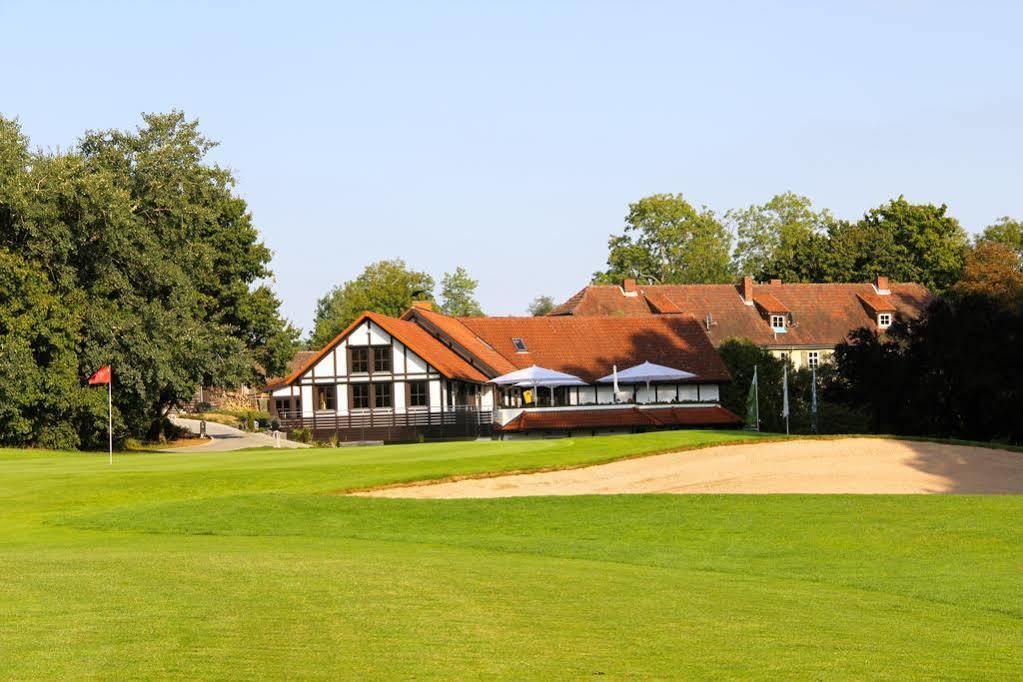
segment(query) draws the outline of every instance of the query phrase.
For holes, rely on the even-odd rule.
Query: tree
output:
[[[963,277],[953,286],[952,292],[957,298],[984,297],[1011,306],[1023,302],[1023,260],[1017,252],[1004,242],[981,240],[966,255]]]
[[[736,271],[762,281],[777,278],[787,281],[825,281],[827,277],[827,258],[826,235],[828,227],[836,221],[827,210],[815,212],[809,198],[789,192],[774,197],[764,205],[752,205],[745,209],[728,211],[726,217],[736,229],[737,243],[734,259]]]
[[[912,204],[900,197],[869,211],[856,223],[835,222],[829,229],[828,249],[831,260],[827,281],[869,281],[879,276],[887,276],[895,281],[919,282],[938,294],[944,293],[960,278],[969,241],[958,220],[947,215],[947,206]]]
[[[544,316],[550,313],[555,306],[552,296],[542,295],[533,299],[533,300],[528,307],[528,312],[533,316]]]
[[[454,272],[444,274],[441,281],[441,308],[448,315],[463,317],[478,317],[483,316],[482,310],[475,296],[478,282],[470,277],[467,271],[459,265]]]
[[[392,316],[399,316],[416,300],[433,300],[434,280],[428,273],[410,270],[402,259],[380,261],[367,266],[357,278],[335,287],[318,301],[310,344],[317,348],[324,346],[351,323],[365,310]]]
[[[90,447],[97,439],[96,391],[75,391],[99,365],[114,364],[116,437],[162,438],[168,412],[191,397],[198,383],[230,386],[283,370],[290,353],[282,349],[294,340],[294,330],[279,314],[277,298],[255,282],[269,275],[269,251],[259,241],[244,201],[234,195],[231,173],[204,161],[213,144],[198,132],[198,124],[177,113],[144,116],[144,125],[135,131],[89,132],[71,153],[31,154],[15,123],[0,118],[0,253],[17,254],[17,260],[0,258],[0,275],[10,284],[5,345],[29,380],[48,387],[35,403],[28,386],[19,413],[30,421],[30,443]],[[0,439],[21,443],[15,431],[0,425]],[[68,365],[74,381],[67,384]]]
[[[681,194],[657,194],[640,200],[630,205],[623,234],[612,236],[609,241],[608,269],[594,274],[594,282],[618,282],[625,278],[634,278],[642,282],[652,284],[675,283],[719,283],[733,281],[734,275],[730,258],[732,236],[707,207],[697,210],[685,200]]]
[[[1023,422],[1017,414],[1023,395],[1023,357],[1016,351],[1023,343],[1023,305],[1010,306],[983,293],[969,292],[958,298],[936,298],[921,319],[912,324],[896,324],[881,335],[865,328],[857,331],[835,349],[836,377],[829,390],[829,398],[869,409],[874,430],[882,432],[1023,443]]]
[[[1023,221],[1015,220],[1008,217],[1003,217],[985,229],[980,239],[984,241],[989,241],[998,242],[1004,244],[1013,250],[1023,259]]]

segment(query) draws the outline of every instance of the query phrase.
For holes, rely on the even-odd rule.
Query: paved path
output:
[[[168,452],[186,452],[227,451],[258,447],[273,447],[274,443],[273,438],[261,433],[250,433],[225,425],[214,422],[207,421],[207,434],[211,437],[212,441],[198,445],[167,449]],[[200,420],[195,420],[172,417],[170,421],[198,435],[200,428]],[[305,444],[284,440],[282,433],[281,448],[294,448],[309,447]]]
[[[1023,453],[949,444],[869,438],[847,438],[830,440],[803,440],[723,446],[625,460],[596,466],[534,474],[520,474],[382,489],[361,494],[366,496],[432,498],[481,498],[521,496],[643,493],[882,493],[886,494],[939,493],[1023,493]]]

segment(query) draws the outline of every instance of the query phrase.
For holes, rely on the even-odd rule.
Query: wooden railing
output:
[[[288,431],[298,428],[310,429],[317,432],[324,431],[333,431],[338,432],[355,429],[389,429],[406,428],[427,429],[451,427],[452,433],[463,431],[467,433],[474,431],[489,433],[493,425],[493,411],[483,411],[462,407],[454,407],[442,411],[413,410],[402,413],[375,410],[353,411],[347,414],[340,414],[319,411],[313,416],[306,416],[293,412],[278,413],[277,419],[282,429]]]

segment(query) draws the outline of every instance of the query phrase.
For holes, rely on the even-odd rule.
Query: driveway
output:
[[[207,420],[207,435],[211,437],[211,442],[199,445],[174,448],[166,451],[173,452],[189,452],[226,451],[260,447],[274,447],[274,442],[273,438],[262,433],[249,433],[233,427],[213,422]],[[200,420],[195,420],[172,417],[171,422],[196,434],[200,433]],[[282,448],[293,448],[310,447],[304,444],[286,440],[282,437],[280,443]]]

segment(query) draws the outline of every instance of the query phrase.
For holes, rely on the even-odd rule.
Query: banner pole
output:
[[[112,465],[112,371],[111,376],[108,382],[108,442],[109,464]]]

